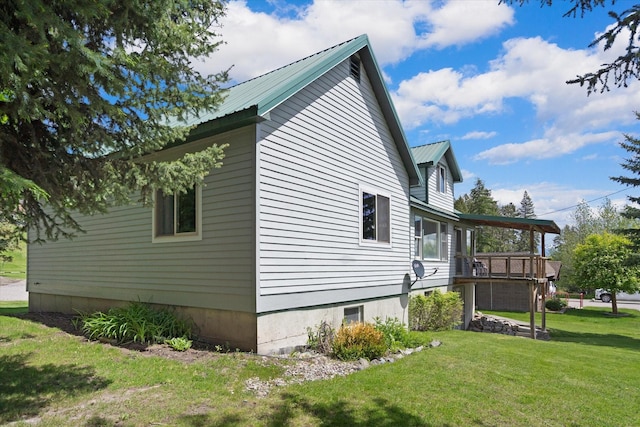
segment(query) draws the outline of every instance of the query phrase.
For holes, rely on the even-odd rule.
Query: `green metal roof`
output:
[[[477,225],[484,225],[488,226],[506,228],[526,230],[532,229],[537,232],[556,234],[560,234],[561,230],[555,222],[551,220],[547,220],[527,218],[507,217],[475,214],[457,213],[458,217],[462,220]]]
[[[405,135],[369,43],[369,39],[365,34],[352,39],[245,82],[226,89],[225,99],[217,109],[195,116],[180,124],[198,126],[192,133],[190,140],[229,129],[237,121],[238,126],[247,125],[253,116],[253,122],[268,120],[268,113],[274,108],[355,53],[359,53],[361,63],[366,72],[409,175],[411,185],[420,184],[421,177],[412,155]]]
[[[411,149],[414,158],[418,165],[430,165],[437,164],[443,156],[445,157],[452,175],[454,182],[463,182],[462,174],[454,154],[450,141],[446,140],[415,147]]]

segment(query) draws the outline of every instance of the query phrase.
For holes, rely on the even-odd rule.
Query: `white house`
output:
[[[435,287],[453,288],[455,271],[461,260],[456,254],[472,254],[473,225],[467,226],[453,210],[453,184],[462,180],[450,143],[444,142],[410,149],[383,80],[367,37],[363,35],[231,88],[222,107],[199,118],[187,142],[157,153],[157,160],[172,159],[215,143],[228,145],[223,167],[206,178],[205,185],[183,195],[157,194],[154,210],[134,204],[114,208],[107,214],[77,218],[85,232],[74,239],[29,245],[28,257],[29,310],[64,312],[101,310],[133,300],[171,306],[194,320],[200,338],[262,353],[286,351],[307,341],[307,329],[327,320],[337,326],[345,319],[371,321],[375,316],[407,319],[407,305],[410,292],[427,292]],[[456,286],[465,300],[467,324],[473,312],[473,283]],[[437,268],[436,274],[416,282],[410,263],[415,258],[423,260],[429,274]]]

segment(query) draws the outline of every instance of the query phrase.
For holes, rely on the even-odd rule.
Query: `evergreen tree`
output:
[[[630,157],[621,164],[622,167],[634,175],[629,177],[625,176],[611,177],[612,180],[629,186],[636,187],[640,186],[640,139],[635,138],[630,135],[625,135],[625,141],[619,144],[629,153]],[[630,259],[633,263],[640,264],[640,228],[637,223],[640,218],[640,208],[637,207],[640,203],[640,196],[627,196],[628,199],[631,204],[624,207],[623,215],[627,218],[636,220],[631,226],[618,230],[631,240],[633,253]],[[640,113],[636,113],[637,118],[640,119]]]
[[[73,217],[76,213],[88,214],[105,211],[111,203],[128,203],[132,193],[138,193],[143,204],[149,202],[156,187],[166,192],[186,191],[221,163],[222,147],[212,146],[169,162],[155,162],[149,155],[185,138],[190,130],[189,126],[174,126],[220,104],[223,94],[219,85],[227,80],[226,72],[203,77],[193,65],[215,52],[221,42],[216,32],[219,18],[224,14],[224,3],[210,0],[154,0],[101,2],[84,0],[52,1],[4,0],[0,5],[0,178],[0,220],[10,220],[21,231],[28,226],[49,238],[69,236],[80,227]]]
[[[493,215],[494,216],[499,215],[499,210],[497,202],[493,198],[490,190],[486,188],[484,183],[481,179],[477,179],[474,187],[470,192],[465,204],[469,214]],[[495,228],[491,227],[484,227],[477,230],[476,237],[476,249],[477,253],[492,252],[498,247],[499,241]]]
[[[493,250],[493,252],[498,252],[509,253],[517,251],[517,245],[519,234],[516,229],[504,228],[496,228],[495,231],[498,239],[497,245]],[[519,215],[515,205],[512,203],[505,204],[507,205],[500,206],[499,211],[500,216],[515,218]]]
[[[525,189],[518,212],[518,217],[522,218],[535,219],[536,217],[533,201]],[[529,252],[531,248],[530,239],[531,235],[529,230],[522,230],[518,232],[518,237],[516,245],[516,252]],[[540,244],[540,237],[539,233],[534,233],[534,240],[533,247],[535,252]]]

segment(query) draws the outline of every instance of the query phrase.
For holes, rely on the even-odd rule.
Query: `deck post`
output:
[[[530,313],[530,335],[532,339],[536,340],[535,321],[535,304],[534,289],[535,289],[533,279],[528,282],[529,293]]]
[[[544,231],[541,235],[541,254],[542,258],[540,262],[541,262],[541,269],[543,278],[541,296],[542,294],[541,304],[542,302],[541,313],[541,327],[542,331],[546,331],[546,293],[548,285],[548,281],[546,271],[546,262],[545,239],[545,234]]]

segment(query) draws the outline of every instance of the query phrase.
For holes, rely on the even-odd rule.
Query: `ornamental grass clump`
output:
[[[387,348],[384,335],[381,331],[377,330],[374,325],[367,323],[354,323],[342,325],[338,330],[335,335],[332,346],[332,353],[336,358],[346,361],[357,360],[362,358],[372,360],[383,356],[386,352]]]
[[[162,343],[166,340],[178,337],[183,337],[187,339],[191,337],[191,325],[188,321],[178,318],[173,311],[166,309],[155,310],[150,305],[138,302],[133,302],[124,307],[116,307],[109,309],[106,313],[100,312],[89,314],[80,314],[80,323],[82,332],[91,340],[106,339],[121,343],[135,342],[143,344]]]

